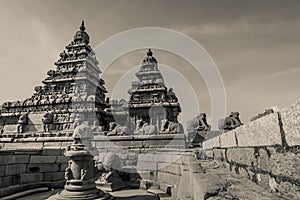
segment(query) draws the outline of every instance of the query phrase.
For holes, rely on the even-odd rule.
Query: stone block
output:
[[[57,156],[31,156],[30,159],[30,163],[55,163]]]
[[[280,129],[278,117],[277,113],[272,113],[256,120],[250,122],[235,129],[238,145],[240,147],[246,147],[263,146],[267,146],[282,145],[282,142]]]
[[[64,156],[57,156],[56,159],[55,163],[68,163],[69,159],[68,157]]]
[[[8,187],[2,188],[0,190],[0,197],[9,195],[14,194],[19,192],[24,191],[24,189],[23,185],[13,185]],[[4,197],[3,199],[5,199]]]
[[[65,148],[71,145],[73,142],[69,141],[71,142],[62,142],[61,147],[64,148]]]
[[[60,156],[62,153],[62,149],[54,147],[50,147],[50,148],[48,147],[44,147],[42,150],[42,155],[45,156]]]
[[[180,175],[174,174],[163,172],[158,172],[157,182],[158,181],[160,183],[167,183],[171,185],[178,185],[182,176]],[[189,186],[190,188],[190,185]]]
[[[220,137],[218,136],[211,138],[204,141],[203,140],[202,146],[203,144],[203,149],[207,149],[218,148],[220,147]]]
[[[300,172],[299,168],[300,164],[300,154],[298,154],[287,152],[289,153],[276,153],[271,155],[270,160],[270,169],[273,175],[282,176],[288,177],[292,179],[300,180]]]
[[[32,163],[27,165],[27,173],[45,172],[58,172],[60,169],[60,165],[62,164],[44,164]]]
[[[19,180],[18,176],[16,175],[14,176],[12,176],[0,177],[0,188],[8,187],[9,186],[18,184]]]
[[[131,140],[133,141],[124,140],[121,140],[117,141],[112,141],[112,143],[113,145],[121,148],[126,147],[133,147],[131,148],[136,147],[134,148],[142,147],[142,141],[137,141]]]
[[[285,135],[286,141],[289,146],[295,146],[300,145],[300,100],[297,101],[297,102],[285,108],[280,111],[283,127],[283,128]]]
[[[43,144],[44,148],[47,147],[45,148],[50,147],[61,148],[62,146],[62,142],[58,142],[56,141],[54,142],[44,142]]]
[[[68,166],[68,163],[61,163],[59,167],[59,171],[62,172],[64,172]]]
[[[5,174],[5,166],[0,166],[0,177],[3,177]]]
[[[1,155],[0,158],[0,165],[17,164],[22,163],[27,164],[29,161],[29,155]]]
[[[154,154],[148,153],[150,154],[139,154],[138,157],[138,162],[150,162],[154,161]]]
[[[235,130],[232,130],[221,134],[219,140],[220,138],[220,147],[223,148],[235,147],[237,146],[236,141],[236,135],[235,137],[236,133]]]
[[[143,171],[157,171],[157,163],[153,162],[138,162],[137,167],[138,170]]]
[[[179,175],[181,175],[181,165],[176,164],[164,163],[158,163],[158,168],[159,172],[163,172]]]
[[[214,159],[224,161],[226,160],[225,149],[213,149]]]
[[[27,172],[26,171],[26,164],[14,164],[12,165],[6,165],[5,172],[5,176],[15,175],[23,173]]]
[[[3,129],[4,131],[4,133],[17,133],[17,130],[18,124],[13,124],[9,125],[5,125]]]
[[[154,154],[154,162],[163,162],[172,163],[172,155],[166,154]]]
[[[29,114],[28,117],[28,124],[38,124],[42,125],[43,124],[42,119],[44,114]]]
[[[27,126],[26,124],[25,131],[26,132],[43,132],[44,130],[44,128],[42,124],[28,124]]]
[[[22,142],[18,143],[16,142],[14,143],[6,143],[4,147],[6,149],[27,149],[25,150],[32,149],[41,149],[43,147],[43,143],[41,142]]]
[[[44,176],[44,181],[49,182],[56,181],[65,180],[64,176],[65,172],[56,172],[54,173],[45,173]]]
[[[20,184],[34,183],[41,182],[43,181],[44,177],[43,173],[29,173],[25,174],[20,174]]]
[[[180,155],[172,155],[172,163],[177,164],[183,164],[182,157],[182,155],[178,154]]]

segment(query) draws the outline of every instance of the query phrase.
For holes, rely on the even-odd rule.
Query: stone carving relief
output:
[[[28,123],[28,113],[24,113],[26,114],[22,114],[19,118],[18,122],[17,131],[19,133],[24,133],[25,129],[25,127]]]
[[[51,132],[51,130],[53,122],[53,114],[49,112],[46,112],[43,116],[43,118],[42,119],[44,132]]]

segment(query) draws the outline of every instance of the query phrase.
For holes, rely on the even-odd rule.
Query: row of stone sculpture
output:
[[[176,121],[170,121],[164,118],[161,122],[161,128],[159,131],[156,124],[150,124],[146,122],[141,119],[138,119],[135,124],[131,122],[126,122],[125,125],[121,125],[116,122],[111,122],[109,131],[107,134],[108,136],[123,135],[132,135],[130,134],[139,135],[145,135],[162,134],[183,133],[183,128],[182,124]]]

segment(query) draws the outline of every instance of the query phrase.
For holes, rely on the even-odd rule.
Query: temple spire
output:
[[[82,31],[85,31],[84,21],[83,19],[80,27],[81,32]]]

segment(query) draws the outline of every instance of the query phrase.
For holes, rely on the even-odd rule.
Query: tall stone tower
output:
[[[173,122],[177,122],[177,115],[181,112],[181,108],[177,98],[172,88],[168,89],[165,85],[163,77],[161,73],[158,68],[158,62],[153,56],[151,49],[149,49],[146,58],[143,59],[141,66],[139,70],[136,74],[138,81],[132,81],[131,88],[128,92],[131,96],[128,104],[129,108],[130,117],[136,121],[138,120],[142,120],[150,124],[156,125],[159,131],[161,127],[161,120],[167,120]]]
[[[98,62],[94,52],[89,44],[90,37],[85,30],[84,22],[81,23],[80,29],[76,32],[72,41],[66,46],[64,51],[59,54],[59,60],[55,62],[56,68],[47,72],[47,77],[42,81],[43,85],[34,87],[35,92],[32,96],[22,101],[6,102],[1,107],[0,125],[5,126],[20,123],[20,117],[26,113],[32,116],[37,115],[27,122],[23,124],[32,123],[32,125],[43,124],[42,119],[46,113],[50,113],[52,123],[51,130],[63,130],[72,129],[72,125],[74,120],[74,113],[84,114],[85,120],[98,121],[101,125],[106,125],[105,114],[104,109],[108,106],[105,100],[105,93],[107,92],[104,86],[105,82],[99,76],[101,72],[98,66]],[[37,126],[32,127],[28,126],[31,131],[38,131],[42,129]]]

